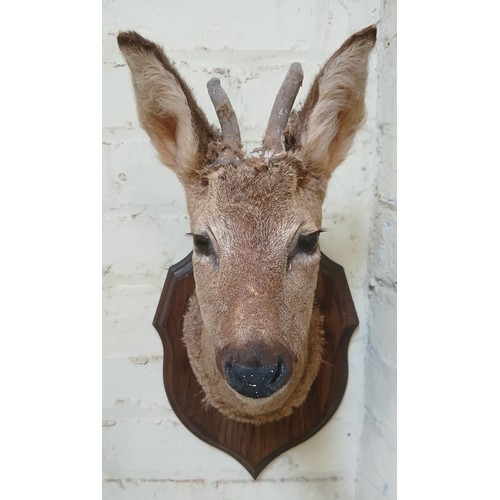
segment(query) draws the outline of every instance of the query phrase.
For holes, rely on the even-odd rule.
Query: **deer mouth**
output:
[[[256,399],[270,397],[285,385],[288,381],[291,375],[291,371],[283,357],[278,357],[277,362],[269,364],[259,364],[247,365],[234,362],[230,360],[226,362],[224,369],[225,377],[230,387],[240,394],[244,396]]]

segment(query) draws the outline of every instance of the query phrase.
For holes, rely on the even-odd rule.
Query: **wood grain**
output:
[[[182,341],[182,325],[189,299],[194,290],[194,281],[191,262],[191,253],[185,258],[169,269],[153,323],[161,338],[164,349],[163,375],[166,392],[172,408],[181,422],[199,438],[231,455],[247,469],[254,479],[278,455],[309,438],[321,429],[335,413],[342,399],[346,387],[348,374],[347,351],[350,338],[359,323],[343,268],[322,254],[316,293],[316,299],[325,317],[324,325],[326,341],[324,359],[319,372],[304,403],[289,416],[277,421],[259,425],[238,422],[225,416],[214,408],[203,405],[202,401],[204,394],[190,366],[186,349]]]

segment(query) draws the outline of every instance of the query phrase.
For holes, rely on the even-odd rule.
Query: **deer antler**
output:
[[[299,89],[303,81],[303,72],[300,63],[292,63],[282,84],[276,97],[270,116],[263,141],[263,154],[272,156],[273,154],[284,152],[283,134],[288,122],[289,116]]]
[[[237,158],[242,149],[240,133],[237,119],[229,99],[226,93],[221,86],[219,78],[213,77],[207,84],[208,93],[213,104],[221,126],[222,134],[222,141],[226,147],[219,156],[225,160]]]

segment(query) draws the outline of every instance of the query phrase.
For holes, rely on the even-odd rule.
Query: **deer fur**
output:
[[[195,249],[192,258],[195,286],[184,321],[183,334],[191,366],[205,394],[206,404],[214,406],[225,415],[239,421],[259,424],[285,417],[302,404],[319,370],[323,343],[322,316],[314,301],[320,258],[319,246],[314,243],[321,230],[322,208],[329,177],[347,154],[364,116],[364,100],[369,54],[375,43],[376,28],[371,26],[351,36],[325,64],[316,77],[300,111],[292,115],[285,131],[267,142],[273,145],[273,149],[263,151],[259,157],[246,157],[239,148],[239,129],[230,141],[209,124],[189,89],[160,47],[134,32],[119,33],[118,42],[131,71],[140,122],[150,137],[163,163],[174,170],[184,187]],[[285,383],[270,395],[250,397],[239,392],[229,382],[236,371],[277,365]]]

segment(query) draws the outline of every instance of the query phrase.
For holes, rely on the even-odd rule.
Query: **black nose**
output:
[[[282,358],[278,358],[277,364],[268,364],[257,366],[249,366],[233,363],[229,360],[225,366],[225,370],[226,378],[230,386],[239,393],[244,396],[255,398],[262,398],[269,397],[282,387],[288,381],[289,375],[289,370],[287,364]]]

